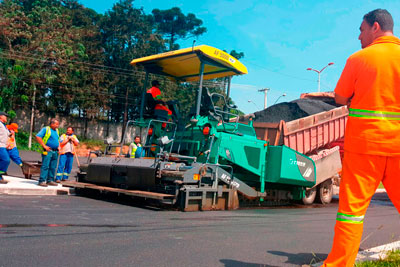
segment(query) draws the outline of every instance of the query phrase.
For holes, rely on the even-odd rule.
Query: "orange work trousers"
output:
[[[353,266],[357,256],[363,231],[363,219],[371,199],[380,183],[382,182],[391,201],[400,213],[400,156],[393,157],[361,154],[345,151],[343,162],[343,168],[339,194],[339,205],[335,228],[335,232],[332,249],[323,265],[327,267],[333,266],[348,267]]]

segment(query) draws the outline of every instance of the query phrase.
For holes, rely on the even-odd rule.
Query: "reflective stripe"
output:
[[[51,135],[51,131],[49,125],[48,127],[47,125],[45,134],[43,138],[43,140],[42,138],[44,144],[46,145],[48,140],[49,139]]]
[[[400,120],[400,112],[396,112],[378,111],[366,110],[349,108],[349,116],[351,117],[368,118],[372,119],[389,120]]]
[[[51,133],[50,126],[48,126],[47,125],[45,134],[43,138],[43,140],[42,138],[44,144],[46,145],[51,135]],[[44,154],[46,152],[42,146],[41,151],[42,149],[42,154]],[[56,131],[59,136],[59,131],[57,127]]]
[[[336,220],[339,221],[347,222],[356,224],[360,224],[363,223],[364,217],[365,216],[350,215],[342,213],[337,213],[337,217]]]

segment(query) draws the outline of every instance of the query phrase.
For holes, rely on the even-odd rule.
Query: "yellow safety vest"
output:
[[[137,144],[133,143],[131,144],[132,148],[132,149],[129,154],[130,154],[130,158],[135,158],[135,153],[138,147],[141,147],[141,144]]]
[[[45,134],[43,138],[43,140],[42,138],[44,144],[46,145],[51,135],[51,128],[52,127],[48,126],[47,125]],[[43,155],[47,155],[47,150],[46,152],[42,146],[41,150],[42,148],[42,153]],[[59,131],[60,130],[56,129],[57,134],[59,135]]]

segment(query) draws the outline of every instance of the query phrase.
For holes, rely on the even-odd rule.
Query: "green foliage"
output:
[[[39,1],[27,1],[5,0],[0,3],[0,14],[3,31],[0,37],[0,77],[5,77],[0,82],[1,96],[8,101],[2,101],[2,108],[7,110],[24,107],[26,103],[31,103],[30,99],[36,91],[36,107],[45,112],[69,114],[72,109],[94,109],[98,112],[107,103],[107,96],[95,93],[100,91],[107,92],[106,88],[99,88],[99,83],[103,81],[103,75],[92,71],[84,65],[85,61],[92,64],[103,64],[99,28],[87,19],[85,24],[84,19],[78,20],[82,23],[78,28],[72,18],[84,15],[86,8],[74,1],[49,0]],[[71,64],[71,62],[79,62],[79,64]],[[83,73],[78,77],[74,74]]]
[[[19,131],[20,132],[16,133],[16,140],[17,146],[19,150],[29,150],[28,146],[29,136],[29,132]],[[32,145],[31,149],[32,151],[41,152],[41,145],[36,142],[35,137],[36,133],[33,133],[32,141]]]
[[[104,15],[99,22],[99,26],[102,34],[102,41],[104,49],[105,61],[106,66],[113,69],[117,68],[122,69],[129,68],[132,59],[162,52],[164,51],[163,40],[159,34],[155,33],[152,18],[144,13],[142,9],[133,8],[133,0],[123,0],[114,4],[113,8]],[[120,71],[116,73],[113,72],[106,75],[106,83],[110,85],[108,93],[114,97],[108,99],[108,103],[111,109],[110,120],[117,121],[123,121],[125,126],[126,121],[133,118],[132,116],[139,103],[142,89],[142,76]]]
[[[111,9],[103,15],[85,7],[76,0],[2,0],[0,4],[0,102],[0,110],[11,111],[21,109],[30,109],[35,95],[35,108],[50,115],[59,114],[76,116],[88,120],[95,118],[105,118],[113,122],[124,122],[135,117],[138,112],[144,83],[143,70],[131,68],[129,63],[132,59],[159,53],[179,48],[178,40],[201,36],[207,30],[202,25],[203,21],[192,14],[185,14],[177,7],[165,10],[154,9],[151,14],[146,14],[142,8],[135,8],[133,0],[121,0],[116,2]],[[179,86],[162,78],[164,82],[163,90],[166,100],[176,99],[180,102],[183,113],[189,113],[195,99],[197,88],[190,84]],[[243,53],[232,50],[231,54],[237,58],[243,57]]]
[[[7,111],[8,114],[10,119],[12,119],[16,117],[16,112],[12,110]]]
[[[188,15],[184,15],[178,6],[167,10],[154,9],[152,12],[157,27],[157,31],[165,37],[169,45],[169,50],[174,50],[179,49],[179,45],[175,42],[180,38],[186,39],[193,37],[198,37],[206,32],[206,28],[201,26],[203,22],[194,15],[195,14],[189,13]]]
[[[236,58],[236,59],[240,59],[244,57],[244,53],[242,52],[237,52],[236,50],[232,50],[230,53],[230,55]]]
[[[388,253],[386,258],[375,261],[370,261],[360,262],[355,264],[355,267],[396,267],[400,266],[400,250],[396,250]]]

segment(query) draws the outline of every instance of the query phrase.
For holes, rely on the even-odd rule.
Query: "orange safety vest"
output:
[[[377,39],[367,47],[353,54],[348,60],[336,87],[335,93],[343,97],[351,98],[351,103],[349,109],[349,116],[346,128],[344,149],[351,152],[365,154],[388,156],[396,156],[400,155],[400,48],[400,39],[393,36],[384,36]]]
[[[147,90],[147,93],[150,93],[152,96],[154,100],[162,100],[161,93],[160,89],[154,86]],[[171,111],[164,105],[160,104],[156,104],[155,106],[155,110],[164,110],[168,112],[168,115],[172,115],[172,111]]]
[[[11,150],[12,149],[16,147],[16,142],[15,137],[11,136],[10,136],[8,140],[7,147],[7,149]]]
[[[62,155],[66,153],[65,148],[67,143],[63,145],[60,145],[60,147],[59,154]],[[71,153],[74,155],[75,153],[75,146],[72,142],[72,148],[70,152]],[[67,136],[66,134],[63,134],[60,139],[64,141]],[[75,139],[76,139],[76,136],[74,135],[71,136]]]

